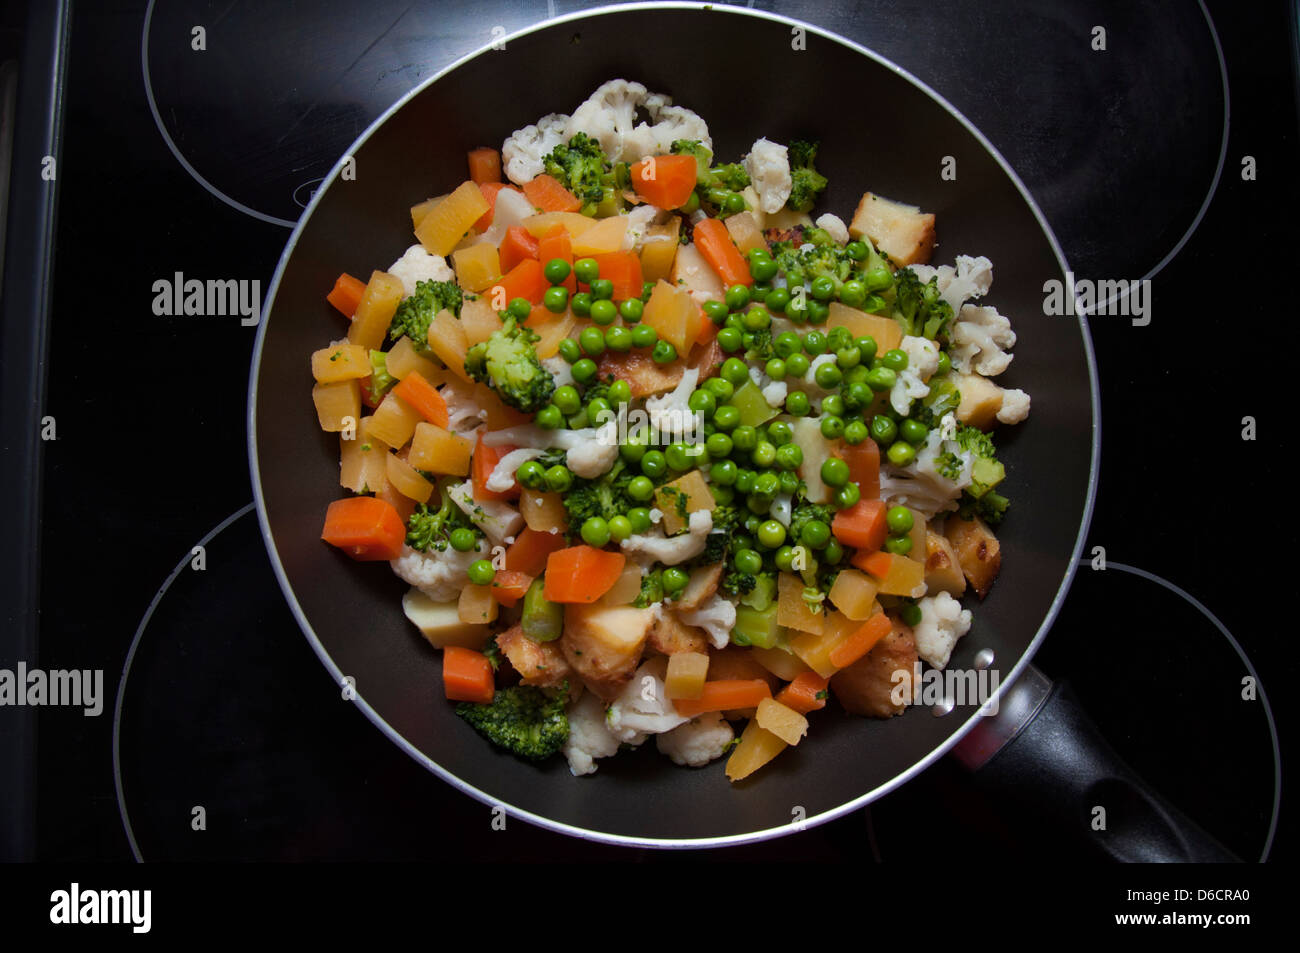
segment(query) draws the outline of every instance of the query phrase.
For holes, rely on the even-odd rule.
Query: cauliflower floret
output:
[[[447,429],[452,432],[472,431],[482,425],[488,414],[473,398],[472,386],[457,379],[453,379],[441,388],[440,392],[447,406],[449,420]]]
[[[586,691],[568,710],[569,735],[563,748],[571,773],[576,777],[596,772],[595,759],[613,756],[619,749],[619,741],[608,729],[604,704],[599,697]]]
[[[769,511],[771,517],[781,523],[788,528],[792,518],[792,493],[779,493],[774,498]]]
[[[793,184],[789,163],[787,147],[760,137],[753,145],[750,152],[744,159],[744,166],[759,197],[762,211],[768,214],[779,212],[789,198]]]
[[[1002,373],[1012,361],[1012,356],[1004,351],[1016,344],[1016,336],[1008,319],[989,306],[968,305],[963,306],[950,331],[951,348],[950,353],[953,365],[962,373],[976,373],[989,377]]]
[[[627,215],[627,229],[624,237],[623,246],[623,251],[639,251],[645,243],[647,230],[652,226],[660,222],[664,211],[656,206],[648,204],[635,206]],[[668,235],[658,236],[662,240],[671,240]]]
[[[715,594],[693,611],[678,611],[678,617],[683,623],[701,628],[706,632],[714,648],[724,649],[730,640],[730,634],[736,620],[736,606],[730,601],[720,594]]]
[[[621,543],[621,547],[626,554],[642,554],[666,565],[676,565],[695,557],[704,551],[708,536],[713,527],[712,512],[701,508],[691,513],[688,522],[688,533],[672,537],[665,537],[661,535],[633,534]]]
[[[699,379],[699,369],[689,368],[684,373],[678,385],[671,391],[659,396],[647,398],[645,406],[651,428],[659,434],[662,439],[670,441],[695,435],[695,414],[689,407],[689,400]]]
[[[921,378],[916,370],[910,366],[898,373],[895,384],[891,389],[889,398],[892,408],[901,415],[907,416],[913,401],[929,395],[929,387]]]
[[[949,424],[950,413],[941,421],[940,426],[931,430],[913,462],[905,467],[898,467],[883,460],[880,475],[880,498],[892,503],[903,503],[922,513],[928,519],[939,512],[955,509],[963,489],[971,483],[971,454],[963,450],[954,440],[944,439],[944,435],[955,432],[955,419]],[[955,480],[938,471],[941,463],[946,467],[953,463],[958,467]]]
[[[1006,424],[1014,424],[1019,423],[1027,419],[1030,409],[1030,397],[1025,391],[1018,389],[1004,389],[1001,406],[996,415],[999,422]]]
[[[836,243],[843,245],[848,243],[850,239],[848,228],[841,218],[831,213],[825,213],[817,218],[814,223],[817,227],[826,231]]]
[[[719,712],[710,712],[702,715],[668,732],[658,735],[656,742],[657,749],[678,765],[696,767],[702,766],[722,756],[734,738],[734,730]]]
[[[481,540],[476,548],[467,552],[459,552],[450,547],[442,551],[420,552],[404,544],[398,558],[390,561],[390,565],[396,575],[409,584],[417,588],[435,602],[443,603],[455,600],[468,582],[467,570],[470,564],[484,557],[485,549]]]
[[[635,162],[644,156],[669,152],[672,141],[681,138],[701,140],[711,151],[712,143],[706,123],[693,111],[672,105],[671,99],[663,94],[650,93],[643,84],[617,78],[602,84],[575,111],[564,126],[565,140],[581,131],[599,141],[602,149],[611,161]],[[636,122],[637,108],[641,108],[655,125]]]
[[[568,468],[577,476],[584,479],[595,479],[611,469],[618,457],[619,449],[617,419],[611,419],[597,429],[585,428],[593,437],[568,450],[566,460]]]
[[[789,385],[784,381],[772,381],[761,387],[761,393],[769,407],[776,408],[782,407],[788,395]]]
[[[928,381],[938,369],[939,361],[939,350],[934,341],[921,337],[908,335],[903,337],[899,347],[908,357],[908,369],[914,370],[922,380]]]
[[[543,158],[573,134],[565,132],[570,119],[567,115],[553,113],[539,119],[535,125],[529,125],[517,130],[502,144],[502,156],[507,177],[518,186],[527,183],[544,171]]]
[[[489,500],[478,501],[474,498],[472,481],[468,481],[448,487],[448,496],[469,518],[473,524],[483,530],[493,545],[503,544],[508,537],[512,537],[523,525],[523,518],[516,508],[503,501]]]
[[[575,382],[569,362],[557,355],[549,358],[542,359],[541,364],[552,375],[556,389],[568,385],[573,385]]]
[[[414,244],[395,262],[386,270],[401,280],[405,297],[415,294],[417,281],[455,281],[455,274],[442,256],[432,255],[419,244]]]
[[[515,482],[515,472],[524,463],[541,455],[544,451],[534,448],[521,448],[512,451],[502,456],[485,483],[486,489],[495,492],[503,492],[511,489]]]
[[[937,276],[937,286],[943,299],[949,303],[955,315],[959,313],[965,301],[988,294],[992,280],[992,261],[982,256],[977,258],[961,255],[956,258],[956,267],[945,265],[936,267],[918,264],[909,266],[922,282],[927,283],[931,277]]]
[[[948,592],[940,592],[934,596],[926,596],[917,603],[922,615],[921,621],[912,627],[918,656],[939,670],[944,668],[957,641],[969,631],[972,620],[972,612],[962,608],[961,604]]]
[[[606,711],[606,722],[610,733],[621,742],[639,745],[648,735],[668,732],[687,722],[687,717],[678,715],[671,700],[667,698],[664,681],[668,662],[667,656],[658,656],[642,664]]]
[[[819,420],[808,417],[800,417],[792,422],[793,443],[799,447],[803,456],[801,471],[804,475],[805,483],[805,497],[812,502],[821,504],[830,503],[831,491],[820,477],[821,466],[831,454],[830,444],[821,432]]]

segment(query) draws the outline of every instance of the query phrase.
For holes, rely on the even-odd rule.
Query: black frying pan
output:
[[[727,782],[718,763],[699,770],[678,768],[649,745],[601,762],[595,776],[572,779],[562,757],[538,767],[495,750],[454,714],[441,695],[438,657],[405,619],[399,603],[406,586],[385,567],[357,564],[318,540],[325,508],[337,496],[338,439],[319,430],[309,397],[308,354],[342,333],[340,319],[322,299],[340,270],[363,276],[394,261],[412,241],[407,207],[464,180],[466,149],[500,142],[513,130],[552,111],[569,112],[607,78],[625,77],[670,94],[708,120],[719,157],[739,158],[756,138],[820,138],[819,166],[832,183],[819,206],[848,218],[865,188],[937,213],[939,263],[963,253],[989,256],[996,266],[991,302],[1012,318],[1020,341],[1003,383],[1028,390],[1034,400],[1030,421],[1000,437],[1013,509],[1001,532],[1004,570],[950,664],[968,670],[980,650],[990,650],[1004,686],[1027,664],[1063,600],[1091,513],[1098,433],[1096,380],[1086,328],[1074,317],[1044,316],[1044,282],[1062,277],[1066,264],[1044,219],[1013,172],[973,127],[923,84],[861,47],[806,25],[806,49],[797,50],[790,20],[732,8],[634,5],[556,20],[507,39],[505,50],[484,50],[431,79],[378,120],[354,146],[355,181],[330,176],[294,231],[273,282],[257,345],[250,388],[249,435],[252,473],[263,531],[285,595],[308,638],[336,681],[355,679],[356,702],[382,731],[431,770],[474,797],[554,830],[607,841],[665,846],[702,846],[762,839],[841,815],[895,788],[935,760],[978,720],[969,706],[939,718],[923,707],[883,723],[830,710],[816,717],[808,739],[738,786]],[[956,159],[956,180],[939,176],[945,155]]]

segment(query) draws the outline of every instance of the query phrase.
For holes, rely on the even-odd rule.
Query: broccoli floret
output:
[[[1003,518],[1009,505],[1009,500],[996,492],[990,490],[977,499],[965,495],[957,512],[960,517],[968,520],[978,516],[991,526],[997,526]]]
[[[940,475],[949,480],[954,481],[960,478],[964,465],[962,458],[953,452],[944,452],[936,457],[935,464],[935,469]]]
[[[718,164],[709,168],[702,181],[708,188],[720,188],[738,192],[750,185],[750,177],[741,163]]]
[[[646,608],[655,603],[663,600],[664,594],[662,583],[662,572],[661,568],[656,568],[642,576],[640,592],[632,605],[637,608]]]
[[[1005,478],[1005,467],[996,457],[996,450],[991,436],[974,427],[962,426],[955,432],[954,439],[962,449],[972,454],[971,483],[964,491],[965,498],[976,503],[980,508],[979,515],[984,515],[987,509],[989,521],[994,523],[1000,520],[1008,504],[1006,499],[991,491]],[[996,498],[986,504],[983,499],[990,496]]]
[[[612,189],[611,166],[598,141],[579,131],[566,145],[562,143],[542,160],[545,172],[555,178],[583,202],[582,214],[592,215],[606,197],[606,189]]]
[[[675,140],[671,145],[670,150],[672,154],[686,154],[691,155],[697,160],[697,182],[707,176],[713,156],[712,152],[708,149],[698,140]]]
[[[792,540],[800,540],[804,525],[812,521],[822,521],[829,527],[834,519],[835,511],[830,505],[816,504],[804,500],[796,504],[792,510],[790,524],[788,530],[788,538]]]
[[[634,474],[627,470],[624,462],[620,457],[609,471],[597,478],[590,480],[575,478],[573,486],[562,496],[571,533],[576,534],[587,519],[597,516],[607,521],[616,516],[625,514],[631,503],[625,491]]]
[[[386,364],[386,353],[382,351],[373,349],[368,352],[372,371],[367,384],[362,384],[369,390],[370,404],[377,405],[386,393],[398,382],[388,371]]]
[[[962,426],[955,431],[954,438],[964,451],[971,452],[974,456],[992,459],[996,459],[996,451],[991,435],[971,426]]]
[[[911,268],[903,268],[895,273],[895,289],[894,316],[906,335],[919,336],[934,340],[944,337],[953,318],[952,306],[941,298],[937,283],[937,276],[932,277],[927,283],[922,283]]]
[[[737,570],[733,570],[724,574],[720,583],[720,590],[732,595],[744,595],[749,593],[757,586],[756,575],[748,573],[743,573]]]
[[[472,379],[485,383],[495,391],[505,403],[523,412],[534,413],[549,403],[555,389],[553,376],[541,363],[532,342],[538,338],[534,333],[518,326],[512,316],[500,330],[494,331],[488,339],[470,348],[465,359],[465,369]]]
[[[758,361],[765,362],[775,355],[772,332],[770,327],[750,332],[745,332],[745,339],[749,345],[745,356],[751,361]]]
[[[715,565],[722,562],[727,558],[732,538],[741,525],[742,516],[735,506],[727,504],[718,504],[712,512],[713,531],[708,534],[703,552],[688,563],[690,568]]]
[[[566,691],[558,691],[552,696],[533,686],[517,686],[497,690],[491,703],[485,704],[462,702],[456,706],[455,712],[492,743],[521,757],[538,761],[548,758],[561,749],[569,734],[569,723],[565,707]]]
[[[805,228],[803,232],[803,238],[805,242],[818,246],[833,246],[837,244],[831,236],[829,232],[824,229],[816,227]]]
[[[961,396],[954,380],[949,375],[936,375],[929,380],[930,393],[913,408],[912,416],[931,429],[937,427],[944,416],[955,411],[960,404]]]
[[[425,552],[430,550],[445,551],[448,544],[451,531],[460,527],[470,528],[479,538],[483,535],[482,531],[472,523],[462,510],[452,502],[446,488],[439,486],[440,505],[438,510],[431,510],[427,504],[417,504],[407,522],[406,544],[413,549]]]
[[[791,142],[788,151],[793,185],[790,196],[787,201],[787,207],[800,212],[806,212],[812,209],[822,191],[826,188],[828,180],[816,170],[814,165],[819,143],[796,140]]]
[[[462,289],[454,282],[428,280],[417,283],[415,293],[402,300],[399,304],[389,328],[389,338],[395,341],[404,335],[409,338],[417,351],[423,354],[431,353],[427,343],[429,326],[436,315],[443,310],[449,310],[459,317],[463,299]]]

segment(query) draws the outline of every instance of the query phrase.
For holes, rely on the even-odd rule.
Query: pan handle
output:
[[[1002,696],[997,714],[983,717],[954,749],[954,755],[1001,798],[1015,800],[1044,819],[1074,831],[1112,859],[1127,862],[1240,862],[1238,858],[1150,788],[1104,739],[1067,684],[1053,682],[1031,664]]]

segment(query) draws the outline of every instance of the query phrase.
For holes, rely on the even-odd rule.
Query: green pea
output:
[[[776,464],[781,470],[792,471],[799,467],[803,461],[803,454],[801,448],[795,444],[788,444],[777,448],[776,455]]]
[[[552,399],[555,406],[566,416],[576,413],[580,408],[582,404],[581,398],[576,388],[571,385],[563,385],[554,392]]]
[[[881,392],[892,389],[897,381],[896,371],[884,366],[870,369],[867,375],[866,382],[872,391]]]
[[[758,434],[755,427],[748,425],[735,426],[731,434],[735,448],[740,451],[747,452],[754,450],[758,443]]]
[[[756,306],[745,312],[742,319],[745,329],[752,331],[756,331],[764,329],[770,326],[771,322],[771,315],[765,308]]]
[[[766,498],[770,501],[780,489],[779,475],[769,470],[755,476],[753,495]]]
[[[839,298],[846,306],[857,307],[864,303],[867,293],[865,285],[859,280],[849,280],[842,285],[839,292]]]
[[[814,330],[806,333],[802,339],[803,348],[806,353],[812,356],[816,356],[822,354],[826,349],[826,337],[823,333]]]
[[[861,261],[868,257],[869,250],[866,244],[858,239],[850,242],[845,246],[844,252],[854,261]]]
[[[882,355],[881,360],[883,366],[895,371],[900,372],[908,367],[908,355],[902,350],[895,348],[887,351]]]
[[[750,273],[755,280],[761,282],[770,282],[778,274],[778,267],[775,261],[770,257],[764,258],[751,257],[749,264]]]
[[[824,397],[819,408],[822,414],[844,417],[845,411],[843,398],[837,394],[832,394]]]
[[[837,439],[843,435],[845,428],[845,424],[842,417],[834,415],[825,415],[821,418],[820,425],[820,431],[823,436],[829,440]]]
[[[593,322],[599,325],[606,326],[612,324],[617,316],[617,309],[611,300],[599,299],[592,302],[590,310],[590,317]]]
[[[767,428],[767,436],[768,440],[778,447],[788,444],[793,440],[793,430],[790,424],[782,420],[776,420],[769,424]]]
[[[564,338],[559,343],[558,348],[558,352],[563,359],[570,364],[575,362],[581,358],[581,349],[577,342],[571,338]]]
[[[816,551],[825,547],[831,538],[831,528],[825,521],[814,519],[803,524],[800,533],[800,542]]]
[[[860,420],[852,420],[845,425],[844,436],[845,441],[851,445],[856,445],[865,441],[868,435],[866,425]]]
[[[807,315],[809,323],[817,325],[825,324],[829,317],[829,307],[826,302],[814,299],[808,302],[807,311]]]
[[[898,429],[901,438],[911,444],[918,445],[925,441],[930,430],[919,421],[909,418],[899,422]]]
[[[780,492],[793,494],[799,490],[800,482],[797,472],[790,470],[788,471],[781,471],[779,475],[780,488]]]
[[[552,430],[562,429],[565,421],[563,413],[553,404],[548,404],[537,412],[534,422],[543,429]]]
[[[886,415],[878,414],[872,417],[870,428],[870,435],[875,442],[882,445],[891,443],[898,437],[898,428],[896,423]]]
[[[908,626],[916,626],[922,621],[923,615],[921,608],[916,603],[906,603],[898,609],[900,620]]]
[[[678,566],[664,568],[661,578],[661,583],[666,595],[674,595],[681,592],[689,582],[689,574]]]
[[[633,530],[631,522],[626,516],[619,515],[610,519],[607,524],[610,538],[616,542],[622,542],[632,535]]]
[[[787,533],[785,526],[777,520],[771,519],[762,523],[758,529],[757,536],[759,543],[766,548],[774,549],[780,546],[785,542]]]
[[[741,330],[731,327],[725,327],[717,334],[717,342],[722,351],[726,353],[733,353],[739,350],[743,345],[743,340]]]
[[[855,409],[865,407],[873,401],[873,392],[867,383],[856,381],[848,386],[845,396],[847,403],[851,403]]]
[[[649,509],[644,507],[634,507],[628,511],[627,517],[635,533],[644,533],[651,527],[652,523],[650,516]]]
[[[750,302],[750,294],[749,289],[746,285],[740,284],[734,284],[728,288],[725,294],[725,301],[728,307],[732,311],[740,311]]]
[[[739,475],[739,468],[734,461],[727,459],[720,459],[712,465],[709,474],[710,482],[724,486],[734,486]],[[712,436],[720,436],[716,434]]]
[[[749,380],[748,368],[744,361],[737,358],[729,358],[722,364],[720,375],[726,380],[736,386],[743,384]]]
[[[860,364],[861,358],[861,352],[855,347],[848,347],[836,350],[836,365],[843,371],[847,371],[854,368]]]
[[[752,492],[758,475],[754,471],[747,469],[740,469],[737,475],[736,481],[734,485],[737,492],[744,494],[748,494]]]
[[[490,585],[495,577],[495,569],[491,561],[484,559],[473,561],[468,567],[467,574],[470,582],[477,585]]]
[[[802,324],[808,319],[806,302],[801,304],[798,298],[792,297],[792,299],[785,307],[785,314],[788,319],[797,324]]]
[[[719,461],[729,456],[733,449],[733,439],[725,433],[717,432],[708,437],[705,445],[710,458]]]
[[[796,353],[789,356],[786,360],[786,365],[787,375],[792,377],[801,378],[806,374],[810,366],[810,362],[807,356],[802,353]]]
[[[477,542],[477,537],[473,530],[465,527],[458,527],[450,533],[450,543],[453,549],[459,552],[467,552],[476,548]]]
[[[703,385],[709,392],[713,394],[717,402],[720,403],[727,401],[733,396],[735,388],[733,384],[720,377],[710,377]]]
[[[752,575],[761,572],[763,560],[761,555],[753,549],[741,549],[734,554],[733,563],[736,569],[742,573]]]
[[[726,195],[722,204],[722,210],[727,214],[736,214],[745,210],[746,206],[745,200],[741,194],[733,191]]]
[[[769,291],[764,301],[765,306],[772,312],[781,313],[785,312],[790,302],[790,293],[788,289],[780,286]]]
[[[714,482],[710,482],[709,487],[710,492],[716,503],[723,506],[730,505],[734,502],[735,494],[733,487],[720,485]]]
[[[838,386],[843,377],[842,373],[835,363],[822,363],[817,367],[814,378],[818,386],[828,390]]]
[[[848,482],[836,489],[834,494],[833,501],[836,507],[840,509],[847,509],[857,504],[860,499],[860,490],[858,484],[853,482]]]
[[[606,398],[597,397],[588,402],[586,409],[589,421],[595,426],[599,426],[607,422],[612,414],[612,406]]]
[[[631,330],[631,340],[634,347],[641,348],[652,348],[658,340],[658,334],[655,328],[651,326],[642,324],[635,327]]]
[[[951,358],[947,352],[941,351],[938,358],[938,366],[935,372],[935,376],[941,376],[950,373],[952,367]]]
[[[790,545],[786,544],[779,547],[773,555],[774,562],[777,569],[784,572],[788,572],[793,571],[793,565],[795,554],[794,548]]]
[[[912,462],[916,454],[915,448],[904,441],[900,440],[890,445],[887,451],[887,456],[890,462],[897,466],[905,466]]]
[[[509,302],[507,308],[508,313],[519,321],[526,320],[531,313],[532,305],[528,298],[516,297]]]
[[[706,420],[712,417],[716,410],[717,404],[716,397],[709,391],[701,388],[694,391],[688,399],[688,408],[693,412],[702,414]]]
[[[860,364],[848,369],[844,374],[844,381],[851,385],[857,383],[865,383],[871,369],[870,367]],[[868,392],[868,400],[871,396]]]
[[[827,301],[831,299],[835,296],[835,282],[830,278],[826,276],[821,276],[812,281],[810,290],[814,299],[820,301]]]
[[[887,312],[890,306],[889,302],[879,295],[873,294],[869,294],[861,309],[872,314],[881,314]]]
[[[574,272],[578,281],[588,285],[598,278],[599,274],[599,264],[594,258],[583,258],[576,261],[574,265]]]
[[[909,533],[914,528],[914,518],[912,513],[906,506],[893,506],[886,512],[886,524],[890,534],[901,535]]]
[[[597,357],[605,352],[605,334],[600,328],[589,326],[581,331],[578,339],[581,350],[590,357]]]
[[[702,307],[707,317],[716,325],[721,325],[725,320],[729,312],[724,302],[717,300],[708,300]]]
[[[522,486],[529,489],[537,489],[542,486],[544,480],[545,468],[535,460],[529,460],[519,466],[516,471],[515,476],[516,481]]]
[[[906,555],[912,550],[912,541],[910,536],[894,536],[886,539],[884,546],[885,551],[898,555]]]
[[[589,317],[592,303],[592,298],[589,292],[581,292],[573,295],[570,304],[571,309],[576,316],[583,317]]]
[[[885,290],[893,284],[893,276],[887,267],[877,266],[866,271],[863,280],[867,292],[875,292]]]
[[[644,281],[640,298],[643,304],[647,303],[653,292],[655,286],[653,282],[648,281]]]
[[[693,448],[682,442],[674,442],[665,449],[665,459],[670,469],[679,472],[684,472],[693,468],[698,455],[692,452]]]
[[[604,547],[610,540],[611,534],[607,521],[599,516],[587,518],[581,526],[581,537],[588,544],[597,547]]]
[[[712,423],[718,430],[729,431],[739,430],[740,413],[738,408],[728,404],[718,407],[714,414]],[[733,441],[735,436],[733,431]]]
[[[807,394],[800,391],[795,391],[788,394],[785,403],[785,409],[787,413],[797,417],[802,417],[807,415],[810,410],[810,402]]]
[[[594,360],[588,357],[584,357],[572,365],[571,372],[575,380],[580,383],[585,383],[593,380],[596,376],[598,368]]]
[[[664,340],[659,340],[655,345],[652,351],[652,358],[655,363],[664,364],[670,363],[677,358],[676,348],[670,343]]]
[[[733,313],[729,312],[723,323],[723,328],[730,328],[739,331],[744,331],[743,321],[739,312]]]
[[[609,350],[617,352],[628,352],[632,346],[632,333],[628,328],[621,326],[611,326],[604,333],[604,344]],[[589,328],[583,330],[589,330],[593,330]]]
[[[822,464],[820,472],[822,481],[829,487],[840,487],[846,484],[849,478],[849,466],[843,459],[836,457],[829,457]]]
[[[642,473],[653,480],[662,476],[666,473],[668,464],[664,452],[657,450],[649,450],[643,456],[640,463]]]
[[[543,298],[543,305],[549,311],[557,314],[563,312],[568,304],[568,290],[561,285],[549,288],[545,292]]]
[[[612,299],[613,291],[613,284],[612,280],[603,278],[598,278],[590,282],[590,290],[594,300],[608,300]]]
[[[877,344],[873,337],[865,336],[855,340],[854,344],[860,352],[860,363],[866,365],[870,365],[877,353]]]
[[[752,461],[755,466],[764,467],[769,467],[774,464],[776,457],[776,446],[764,439],[754,448],[751,455]]]
[[[621,445],[619,449],[620,457],[625,461],[629,463],[638,463],[647,451],[647,447],[644,442],[629,440]]]
[[[619,306],[619,313],[627,324],[634,325],[640,322],[642,318],[644,310],[644,304],[638,299],[634,298],[630,298],[623,301]]]
[[[544,265],[544,276],[549,283],[554,286],[562,285],[569,276],[572,269],[569,263],[560,258],[553,258]]]

